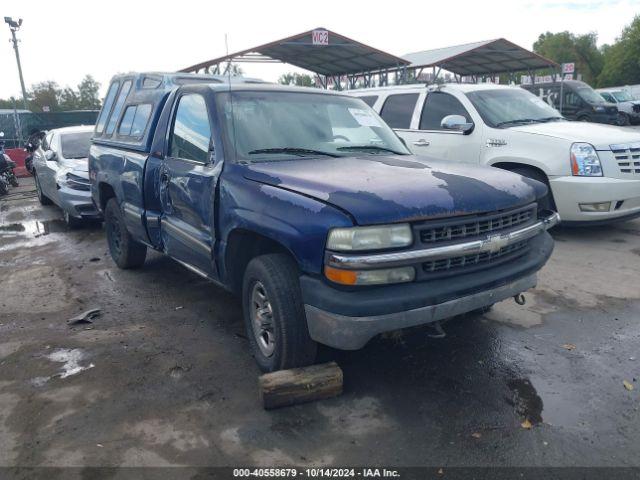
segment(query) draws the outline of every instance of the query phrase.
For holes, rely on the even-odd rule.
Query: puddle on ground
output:
[[[46,221],[34,220],[0,225],[0,236],[28,235],[35,238],[52,233],[68,232],[68,227],[65,221],[60,219],[55,219]]]
[[[93,362],[86,366],[81,366],[80,363],[86,356],[82,350],[78,349],[59,349],[46,356],[51,361],[63,363],[62,372],[57,376],[62,379],[79,373],[83,371],[94,367]]]
[[[512,392],[512,397],[507,399],[507,403],[513,406],[518,414],[523,418],[529,420],[533,426],[542,422],[543,402],[536,390],[528,379],[519,379],[512,379],[506,383]]]

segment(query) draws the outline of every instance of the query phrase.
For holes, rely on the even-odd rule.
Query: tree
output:
[[[630,25],[624,28],[621,35],[613,45],[603,47],[604,65],[601,73],[598,78],[598,85],[604,87],[636,84],[640,83],[640,16],[636,16]]]
[[[100,83],[95,80],[91,75],[86,75],[78,86],[77,100],[75,109],[88,110],[96,110],[100,109],[101,103],[99,96]]]
[[[565,30],[564,32],[554,33],[549,32],[541,34],[533,46],[533,50],[537,53],[558,63],[576,63],[576,72],[582,75],[584,81],[590,84],[595,84],[599,75],[602,70],[604,61],[601,51],[597,47],[597,33],[590,33],[582,35],[575,35]]]
[[[60,110],[59,103],[60,90],[57,83],[53,81],[45,81],[33,85],[31,90],[28,95],[29,99],[29,105],[31,111],[40,112],[47,110],[52,112]]]
[[[76,92],[72,88],[66,87],[59,92],[59,105],[61,110],[75,110],[79,100]]]
[[[311,76],[307,74],[302,74],[294,72],[290,72],[282,75],[278,78],[278,83],[284,85],[293,85],[297,86],[310,87],[314,86],[314,82]]]

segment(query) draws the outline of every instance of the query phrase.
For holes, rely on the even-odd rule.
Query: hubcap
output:
[[[269,357],[272,355],[275,349],[275,338],[273,312],[266,290],[261,282],[257,281],[253,287],[251,295],[251,318],[254,337],[261,352],[264,356]]]

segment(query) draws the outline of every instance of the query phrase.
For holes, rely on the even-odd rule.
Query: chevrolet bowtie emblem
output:
[[[499,235],[491,235],[486,238],[482,244],[483,250],[493,253],[499,252],[502,248],[506,247],[509,243],[508,237],[506,237]]]

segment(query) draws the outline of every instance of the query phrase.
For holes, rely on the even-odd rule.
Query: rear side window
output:
[[[182,96],[179,101],[170,140],[170,157],[197,161],[205,164],[208,160],[208,156],[211,139],[211,129],[206,104],[204,98],[196,93]]]
[[[390,95],[386,100],[382,108],[381,116],[391,128],[410,129],[411,120],[418,96],[417,92],[410,94],[402,94]]]
[[[138,105],[129,105],[126,109],[119,126],[118,130],[118,134],[122,136],[141,137],[145,131],[152,108],[151,104],[140,104]]]
[[[466,110],[459,100],[449,94],[441,92],[430,92],[427,96],[422,112],[420,123],[420,130],[442,130],[441,123],[444,117],[451,115],[459,115],[464,116],[467,122],[471,122],[471,118]]]
[[[362,97],[357,97],[359,98],[367,104],[368,106],[373,107],[378,98],[378,96],[360,96]]]
[[[124,103],[129,92],[132,82],[131,80],[126,80],[123,84],[121,89],[119,93],[112,112],[106,127],[105,133],[108,135],[112,134],[114,132],[116,124],[119,118],[124,105]]]
[[[97,121],[96,129],[96,133],[102,133],[103,130],[106,123],[106,120],[111,109],[119,86],[119,82],[113,82],[109,89],[106,97],[99,117]]]

